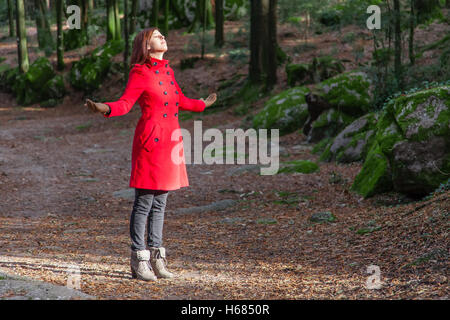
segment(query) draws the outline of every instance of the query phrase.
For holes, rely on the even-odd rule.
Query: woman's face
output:
[[[165,38],[158,30],[154,30],[154,31],[148,45],[151,48],[146,48],[149,49],[151,53],[152,52],[166,52],[168,49],[167,44],[165,40]]]

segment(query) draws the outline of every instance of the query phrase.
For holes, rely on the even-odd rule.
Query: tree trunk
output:
[[[119,0],[114,0],[114,12],[115,30],[115,34],[114,39],[119,40],[122,38],[121,35],[121,27],[119,11]]]
[[[136,20],[138,5],[138,0],[132,0],[130,17],[129,21],[130,25],[129,30],[129,34],[131,34],[135,33],[136,27]]]
[[[49,57],[52,53],[54,48],[54,43],[46,13],[46,4],[45,0],[35,0],[35,16],[37,31],[38,45],[40,49],[45,50],[45,55]]]
[[[164,19],[163,32],[167,37],[169,30],[169,23],[170,5],[169,0],[165,0],[164,3]]]
[[[153,0],[152,11],[151,26],[154,27],[158,27],[159,8],[159,0]]]
[[[8,9],[9,27],[9,36],[11,37],[15,37],[16,33],[15,31],[14,14],[14,6],[12,2],[14,0],[8,0],[7,5],[8,5]]]
[[[224,0],[216,0],[215,3],[215,25],[216,23],[215,32],[215,46],[218,47],[223,47],[224,43],[224,11],[223,13]]]
[[[116,33],[115,29],[116,29],[115,17],[114,12],[114,4],[115,0],[106,0],[107,20],[107,41],[112,40],[115,38]]]
[[[126,84],[128,81],[129,66],[128,62],[129,50],[129,41],[128,20],[128,0],[124,0],[124,32],[125,42],[124,59],[123,63],[124,75],[124,83]]]
[[[197,3],[194,20],[193,21],[187,33],[191,33],[198,25],[202,26],[205,19],[206,17],[206,29],[207,29],[211,28],[214,24],[214,18],[212,14],[212,10],[211,1],[209,0],[204,1],[200,0]]]
[[[414,0],[410,0],[410,25],[409,44],[409,52],[410,64],[412,67],[415,63],[414,50],[414,39],[415,19]]]
[[[260,0],[251,0],[250,27],[250,54],[249,75],[249,79],[251,83],[256,84],[260,84],[262,81],[262,74],[263,70],[262,65],[262,37],[264,36],[262,22],[262,16],[263,14],[261,2]]]
[[[57,35],[57,69],[59,70],[63,70],[65,66],[63,56],[64,56],[63,35],[63,0],[56,0],[56,13]]]
[[[277,81],[277,44],[277,0],[269,0],[268,23],[268,36],[266,42],[266,50],[268,54],[268,60],[266,72],[267,74],[267,83],[266,81],[267,90],[269,91],[273,88]]]
[[[400,0],[394,0],[394,14],[395,18],[394,29],[394,35],[395,57],[394,68],[395,76],[400,90],[402,87],[402,80],[401,49],[401,32],[400,9]]]
[[[203,17],[203,21],[202,25],[203,25],[202,33],[202,37],[201,54],[201,59],[204,59],[205,43],[205,32],[206,28],[207,12],[207,1],[209,0],[202,0]]]
[[[16,22],[17,30],[17,35],[18,55],[18,59],[19,71],[22,73],[26,73],[29,68],[29,61],[27,47],[26,29],[25,22],[25,15],[24,0],[16,0],[16,16],[17,24]]]

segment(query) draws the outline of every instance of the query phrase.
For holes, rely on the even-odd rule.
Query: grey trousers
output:
[[[131,215],[130,222],[131,250],[146,250],[145,239],[145,229],[147,225],[147,243],[148,247],[156,247],[158,248],[162,246],[162,235],[164,219],[164,212],[169,191],[161,190],[141,189],[135,188],[135,198]]]

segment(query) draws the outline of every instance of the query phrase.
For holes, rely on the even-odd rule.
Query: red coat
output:
[[[132,149],[132,166],[129,186],[133,188],[140,188],[160,190],[173,190],[189,186],[185,163],[183,141],[178,120],[179,109],[197,112],[202,112],[206,106],[202,100],[192,99],[185,97],[175,79],[173,70],[169,65],[169,60],[164,59],[160,60],[152,57],[148,62],[141,65],[137,64],[131,69],[125,91],[118,101],[104,103],[110,106],[111,112],[107,117],[121,116],[129,112],[137,100],[141,108],[142,114],[135,130]],[[170,138],[173,132],[174,137]]]

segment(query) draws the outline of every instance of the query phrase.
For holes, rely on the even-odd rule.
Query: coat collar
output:
[[[155,67],[155,66],[158,67],[164,66],[169,64],[170,60],[166,59],[158,59],[150,56],[150,59],[147,59],[147,62],[150,66]]]

